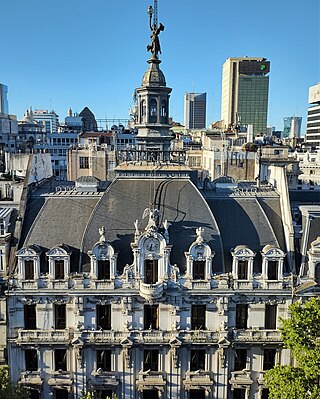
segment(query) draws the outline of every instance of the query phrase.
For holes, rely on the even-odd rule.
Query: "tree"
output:
[[[28,390],[24,388],[18,384],[13,384],[10,377],[10,370],[8,366],[1,366],[0,369],[0,398],[3,399],[29,399],[30,397]]]
[[[79,399],[94,399],[95,397],[93,393],[91,392],[93,391],[90,391],[86,393],[83,392],[81,398]],[[115,393],[112,398],[111,398],[108,396],[105,398],[104,397],[100,399],[117,399],[118,399],[118,397]],[[99,399],[101,398],[99,396]]]
[[[320,399],[320,297],[310,299],[303,304],[299,302],[292,303],[289,308],[291,317],[288,319],[281,319],[282,325],[280,329],[284,347],[290,349],[292,356],[295,361],[295,367],[289,365],[283,366],[277,365],[272,369],[267,371],[265,375],[266,384],[270,392],[269,399]]]

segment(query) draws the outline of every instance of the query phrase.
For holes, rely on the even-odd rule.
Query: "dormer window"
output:
[[[268,261],[268,265],[267,278],[269,280],[278,280],[278,262],[276,261]]]
[[[276,247],[271,245],[267,245],[261,250],[262,260],[262,274],[265,280],[270,281],[277,281],[282,278],[283,272],[283,267],[285,255],[283,251]]]
[[[156,284],[158,281],[158,260],[154,260],[146,259],[145,262],[145,277],[144,282],[147,284]]]
[[[239,260],[238,263],[238,279],[241,280],[247,280],[248,278],[248,261],[244,260]]]
[[[251,280],[253,275],[253,267],[255,252],[253,251],[245,245],[239,245],[234,249],[230,252],[233,258],[232,270],[233,278],[236,280]]]
[[[54,276],[55,280],[59,280],[64,279],[64,261],[62,260],[55,260],[54,267]]]
[[[34,261],[32,260],[27,260],[23,263],[25,263],[25,279],[28,280],[34,280],[35,275],[34,268]]]
[[[98,260],[98,279],[101,280],[110,280],[110,261],[108,260]]]
[[[203,260],[197,260],[193,262],[193,279],[196,280],[204,280],[205,278],[205,261]]]

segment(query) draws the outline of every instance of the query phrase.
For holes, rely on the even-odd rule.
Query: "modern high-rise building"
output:
[[[184,102],[184,124],[186,129],[202,129],[206,127],[206,93],[185,93]]]
[[[241,58],[228,58],[223,66],[222,87],[222,95],[221,118],[224,122],[225,128],[231,128],[237,126],[240,121],[241,126],[249,125],[253,125],[253,132],[255,137],[259,133],[265,134],[267,126],[268,100],[270,63],[264,58],[255,58],[243,57]]]
[[[307,128],[305,138],[305,144],[312,147],[316,147],[320,148],[320,82],[316,85],[310,87],[309,92],[309,103],[310,105],[308,109],[307,124]]]
[[[55,112],[54,110],[50,111],[40,109],[38,110],[33,111],[33,116],[34,120],[43,124],[45,129],[45,133],[54,133],[58,131],[59,121],[59,117]]]
[[[0,113],[4,114],[8,114],[9,113],[8,106],[8,102],[7,98],[8,88],[6,85],[2,84],[0,84]]]
[[[284,119],[284,123],[283,138],[285,139],[289,139],[300,138],[301,134],[301,129],[302,117],[298,117],[295,116],[291,117],[285,117]]]

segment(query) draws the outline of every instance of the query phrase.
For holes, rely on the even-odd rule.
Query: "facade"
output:
[[[253,125],[253,132],[255,137],[258,133],[266,135],[268,107],[269,78],[268,74],[270,71],[270,62],[263,58],[256,58],[244,57],[242,58],[231,58],[227,59],[223,66],[222,87],[221,119],[224,121],[224,125],[227,129],[236,127],[239,123],[243,126],[248,125]]]
[[[307,129],[305,137],[305,144],[309,147],[320,148],[320,82],[316,85],[309,88],[309,104],[307,120]]]
[[[38,109],[40,110],[34,110],[33,112],[33,116],[34,120],[43,125],[44,131],[47,134],[56,133],[58,132],[59,124],[59,117],[55,112],[54,110],[51,111]]]
[[[2,84],[0,84],[0,114],[9,114],[8,100],[7,99],[8,88],[6,85]]]
[[[273,183],[259,188],[249,185],[241,191],[235,181],[225,177],[207,190],[199,190],[193,171],[185,164],[184,150],[170,150],[171,131],[168,121],[169,97],[171,91],[159,66],[160,41],[158,36],[165,28],[158,21],[151,6],[149,10],[152,43],[147,47],[152,54],[138,94],[137,149],[121,149],[121,163],[115,168],[116,178],[99,186],[96,179],[84,177],[71,184],[55,186],[51,181],[31,191],[20,210],[17,243],[13,243],[9,265],[7,298],[8,320],[7,352],[13,380],[29,388],[33,399],[79,399],[82,392],[91,390],[96,398],[116,395],[121,399],[264,399],[268,397],[263,374],[275,364],[289,364],[290,352],[283,348],[278,329],[279,317],[286,317],[292,300],[319,295],[320,257],[320,240],[319,236],[320,206],[302,209],[301,261],[296,267],[293,228],[284,167],[273,167],[271,178]]]
[[[206,126],[206,97],[207,93],[185,93],[184,100],[184,124],[186,129],[204,129]]]

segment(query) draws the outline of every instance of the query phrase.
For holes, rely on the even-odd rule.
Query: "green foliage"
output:
[[[93,395],[92,391],[90,391],[86,393],[83,392],[81,398],[79,399],[94,399],[94,393]],[[118,397],[115,393],[112,398],[111,398],[108,396],[105,398],[100,398],[102,399],[118,399]]]
[[[277,366],[266,372],[265,377],[267,386],[270,391],[269,399],[320,399],[320,389],[319,385],[320,377],[320,297],[310,299],[303,304],[297,302],[289,306],[291,317],[285,320],[281,319],[282,325],[280,329],[284,346],[290,349],[292,354],[296,361],[296,367],[288,366]]]
[[[28,390],[17,384],[17,385],[13,384],[10,377],[10,371],[8,366],[1,366],[0,369],[0,398],[3,399],[29,399],[29,394]]]

